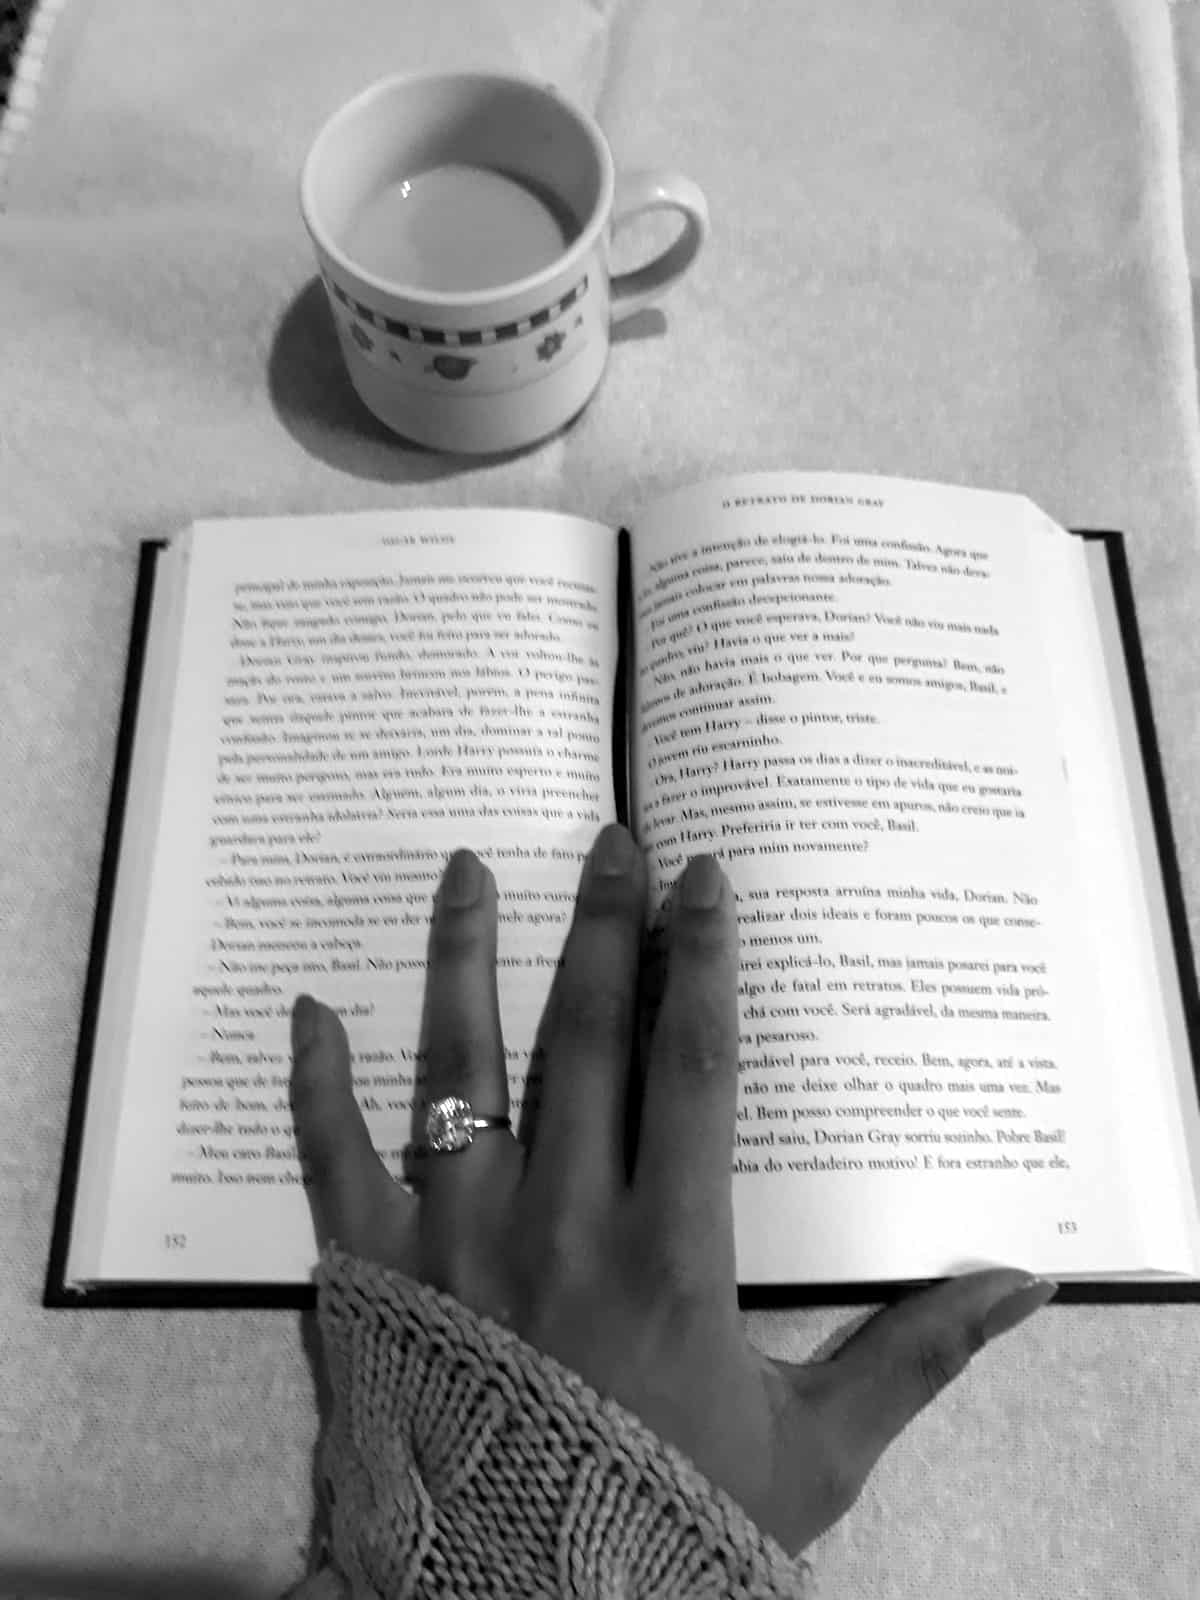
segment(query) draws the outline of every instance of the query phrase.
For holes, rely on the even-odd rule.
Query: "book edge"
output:
[[[1123,533],[1112,531],[1071,530],[1079,537],[1104,543],[1128,680],[1165,902],[1187,1037],[1198,1094],[1200,1099],[1200,990],[1162,764],[1128,563],[1125,554]]]
[[[167,546],[165,539],[141,542],[129,634],[126,667],[105,830],[103,840],[67,1120],[42,1304],[47,1307],[79,1305],[82,1292],[67,1286],[66,1267],[72,1235],[101,994],[106,965],[117,876],[131,777],[133,746],[142,694],[144,668],[158,557]]]
[[[317,1301],[313,1284],[104,1282],[68,1289],[63,1280],[90,1077],[91,1055],[128,782],[157,554],[166,541],[152,541],[142,545],[131,633],[131,641],[80,1035],[44,1302],[47,1307],[143,1309],[242,1309],[311,1310]],[[1112,530],[1071,529],[1071,535],[1104,544],[1130,692],[1194,1076],[1200,1093],[1200,998],[1154,719],[1122,532]],[[824,1284],[739,1284],[737,1290],[739,1308],[743,1311],[889,1303],[940,1279],[897,1280]],[[1200,1279],[1164,1278],[1160,1280],[1101,1278],[1062,1281],[1054,1304],[1170,1303],[1200,1300]]]

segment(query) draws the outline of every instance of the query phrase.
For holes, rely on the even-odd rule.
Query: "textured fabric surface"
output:
[[[1199,615],[1196,392],[1174,50],[1196,8],[1135,0],[1014,0],[966,9],[955,0],[778,0],[368,0],[341,10],[307,0],[167,6],[156,0],[68,0],[53,27],[35,114],[13,155],[0,233],[0,729],[0,1350],[0,1595],[272,1595],[300,1575],[309,1528],[316,1401],[309,1327],[289,1313],[52,1313],[40,1310],[122,679],[137,541],[203,516],[442,503],[544,504],[611,519],[650,493],[727,467],[872,469],[1024,491],[1065,524],[1125,527],[1193,928],[1200,899]],[[296,204],[296,173],[315,127],[343,98],[383,71],[470,62],[544,74],[597,110],[621,164],[678,163],[706,188],[715,226],[705,257],[677,294],[615,345],[602,391],[571,431],[523,457],[470,467],[398,446],[365,418],[344,381]],[[886,1455],[857,1506],[811,1553],[823,1593],[881,1600],[1066,1597],[1186,1600],[1200,1592],[1200,1341],[1193,1307],[1053,1307],[984,1354]],[[750,1318],[762,1347],[798,1358],[830,1347],[860,1316],[833,1309]]]
[[[318,1270],[319,1320],[333,1394],[333,1415],[321,1447],[336,1569],[354,1594],[473,1599],[544,1594],[571,1600],[778,1600],[812,1594],[804,1562],[793,1562],[677,1451],[664,1445],[631,1414],[495,1322],[469,1312],[452,1298],[332,1248]]]

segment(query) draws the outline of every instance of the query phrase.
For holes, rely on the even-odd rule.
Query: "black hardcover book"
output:
[[[419,510],[206,522],[141,552],[122,716],[45,1300],[49,1306],[309,1306],[316,1245],[288,1111],[288,1015],[302,988],[340,1009],[354,1049],[355,1085],[378,1149],[399,1179],[422,1104],[416,1033],[430,902],[447,854],[468,843],[493,867],[501,893],[499,980],[514,1126],[531,1127],[536,1099],[524,1068],[567,926],[582,860],[603,821],[628,821],[646,852],[656,926],[687,857],[712,849],[736,886],[742,943],[740,1092],[731,1181],[743,1306],[879,1303],[934,1278],[987,1265],[1018,1265],[1060,1280],[1059,1302],[1197,1299],[1200,1280],[1200,1004],[1121,534],[1064,532],[1022,497],[881,478],[775,472],[720,479],[658,499],[618,529],[545,511]]]

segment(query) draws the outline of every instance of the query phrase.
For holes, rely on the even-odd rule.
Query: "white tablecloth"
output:
[[[649,493],[722,469],[836,467],[969,482],[1026,492],[1064,524],[1125,528],[1193,928],[1200,903],[1200,579],[1196,379],[1185,224],[1192,237],[1199,7],[1134,0],[856,0],[361,0],[356,4],[45,0],[46,63],[0,146],[0,732],[0,1594],[272,1595],[300,1572],[308,1524],[316,1409],[301,1321],[295,1313],[47,1312],[39,1306],[57,1184],[140,538],[168,534],[195,516],[470,502],[552,505],[612,520]],[[511,66],[542,75],[595,107],[622,164],[677,164],[708,191],[714,233],[701,265],[640,336],[617,344],[601,394],[571,432],[516,460],[471,466],[404,449],[375,427],[346,388],[296,208],[296,173],[311,134],[334,105],[383,71],[461,64]],[[886,1456],[859,1504],[811,1553],[827,1596],[1184,1600],[1200,1593],[1200,1314],[1194,1306],[1054,1307],[983,1355]],[[831,1309],[753,1317],[762,1345],[799,1356],[824,1347],[860,1315]]]

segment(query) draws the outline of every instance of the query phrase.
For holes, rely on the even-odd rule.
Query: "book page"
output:
[[[126,972],[120,994],[106,991],[99,1032],[111,1056],[93,1069],[93,1085],[125,1082],[107,1160],[110,1186],[95,1277],[303,1283],[317,1252],[297,1159],[288,1101],[291,1002],[304,989],[341,1011],[352,1043],[356,1089],[377,1147],[395,1174],[409,1137],[431,900],[449,853],[468,845],[493,869],[499,887],[499,990],[515,1125],[535,1032],[571,917],[581,862],[601,825],[614,819],[611,749],[616,640],[616,534],[604,527],[542,512],[417,511],[200,524],[165,558],[188,569],[164,582],[164,593],[182,594],[183,617],[157,826],[152,836],[123,840],[123,873],[149,865],[144,901],[127,920],[143,930],[134,961],[119,951],[109,970]]]
[[[715,851],[737,888],[741,939],[741,1072],[734,1182],[739,1281],[753,1283],[929,1277],[1001,1262],[1057,1274],[1194,1269],[1172,1161],[1144,1167],[1158,1117],[1132,1107],[1107,1035],[1121,1005],[1120,954],[1093,941],[1088,914],[1115,852],[1135,853],[1132,841],[1106,834],[1081,855],[1078,801],[1063,753],[1070,744],[1080,787],[1105,781],[1096,757],[1085,772],[1079,732],[1071,676],[1105,671],[1076,614],[1089,579],[1070,538],[1018,497],[882,479],[780,474],[722,481],[659,501],[636,523],[632,544],[637,676],[633,729],[634,816],[661,902],[689,855]],[[1139,1103],[1170,1078],[1170,1066],[1154,1061],[1139,1075]]]

